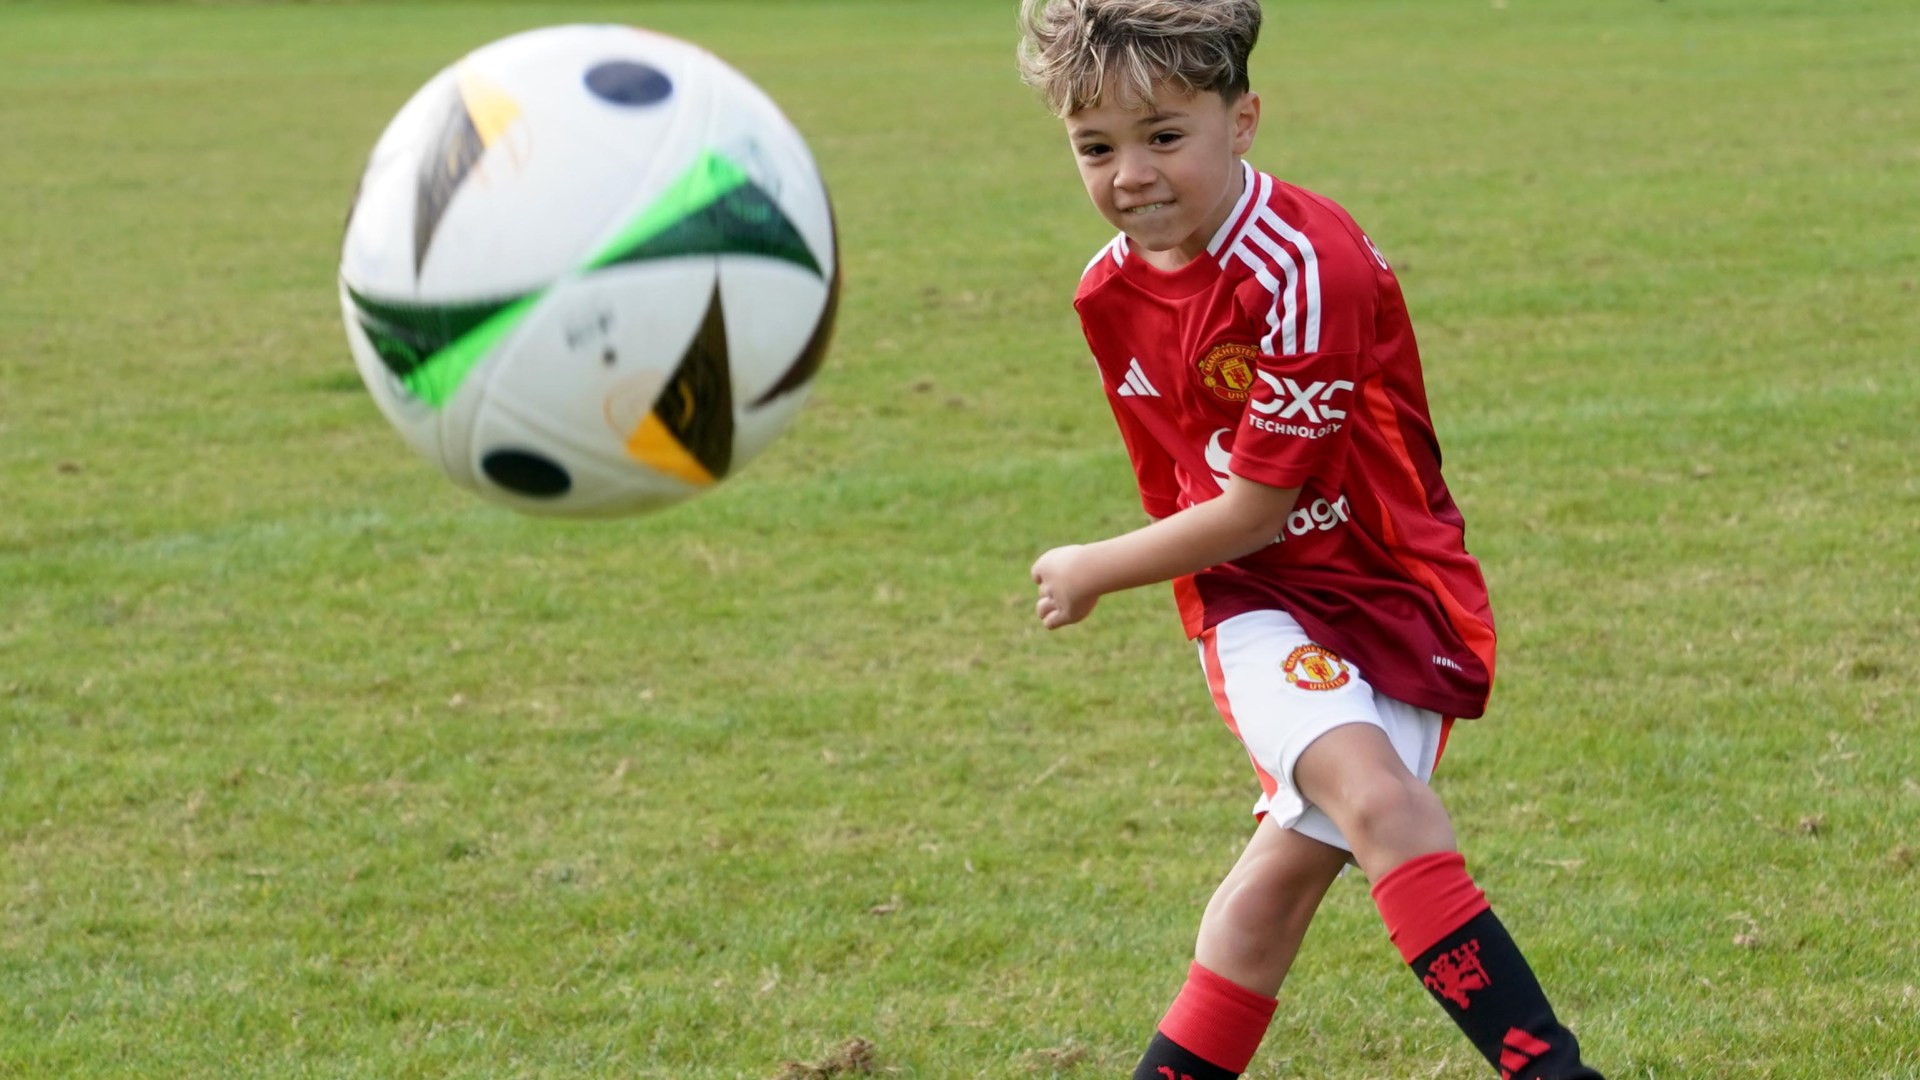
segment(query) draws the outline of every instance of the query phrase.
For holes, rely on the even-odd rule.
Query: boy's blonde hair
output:
[[[1022,38],[1018,50],[1022,79],[1039,91],[1055,114],[1063,118],[1099,102],[1111,90],[1127,108],[1154,103],[1153,88],[1162,80],[1189,93],[1213,91],[1231,103],[1249,89],[1248,58],[1256,42],[1263,15],[1257,0],[1023,0],[1021,11]]]

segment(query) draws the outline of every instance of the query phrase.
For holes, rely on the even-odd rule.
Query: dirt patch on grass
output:
[[[786,1062],[772,1080],[827,1080],[837,1077],[872,1074],[875,1070],[874,1047],[869,1040],[858,1037],[850,1039],[835,1052],[816,1064],[793,1061]]]

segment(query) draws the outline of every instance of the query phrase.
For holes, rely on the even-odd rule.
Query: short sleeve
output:
[[[1302,356],[1258,358],[1255,378],[1234,444],[1232,473],[1276,488],[1302,487],[1311,478],[1332,486],[1340,481],[1351,438],[1348,412],[1356,403],[1354,392],[1360,376],[1359,353],[1325,351]]]
[[[1374,337],[1379,288],[1376,263],[1352,236],[1342,231],[1326,231],[1311,260],[1302,257],[1299,275],[1278,292],[1248,291],[1248,318],[1257,325],[1282,326],[1292,332],[1271,334],[1262,342],[1276,347],[1256,357],[1254,378],[1235,439],[1231,470],[1237,475],[1275,487],[1298,487],[1313,479],[1331,485],[1341,480],[1351,441],[1350,411],[1356,408]],[[1290,353],[1277,348],[1285,343],[1295,346]]]

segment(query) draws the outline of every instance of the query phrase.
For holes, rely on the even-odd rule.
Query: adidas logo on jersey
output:
[[[1128,370],[1118,391],[1119,396],[1128,397],[1136,396],[1145,397],[1158,397],[1162,396],[1147,378],[1137,358],[1132,358]]]

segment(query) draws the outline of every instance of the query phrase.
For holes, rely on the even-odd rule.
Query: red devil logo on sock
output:
[[[1463,1009],[1469,1008],[1471,993],[1490,987],[1491,980],[1478,958],[1480,943],[1476,938],[1459,947],[1441,954],[1429,965],[1428,974],[1423,977],[1424,986]]]

